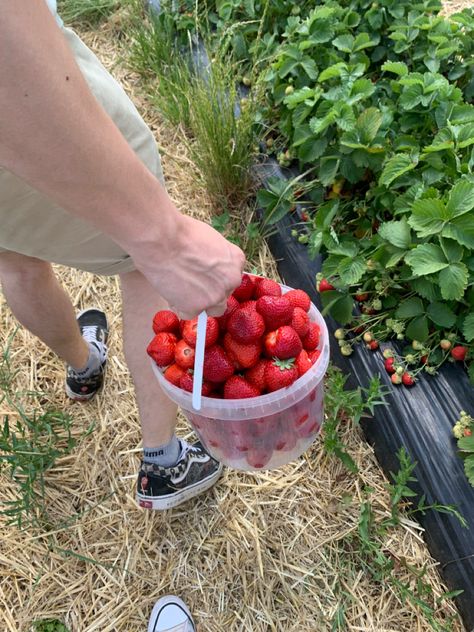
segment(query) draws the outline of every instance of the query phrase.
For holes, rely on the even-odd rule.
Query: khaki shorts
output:
[[[0,252],[11,251],[101,275],[111,275],[133,271],[135,267],[131,257],[111,239],[86,222],[70,214],[10,172],[0,169]],[[113,120],[137,155],[153,174],[163,183],[160,159],[155,140],[151,132],[124,91],[74,32],[69,29],[61,29],[92,92]]]

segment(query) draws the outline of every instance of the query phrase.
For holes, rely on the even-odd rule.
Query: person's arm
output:
[[[186,313],[196,313],[201,309],[222,303],[231,290],[239,284],[244,254],[207,225],[180,214],[159,182],[142,163],[90,91],[61,32],[45,3],[37,0],[1,0],[0,5],[0,165],[19,176],[70,212],[92,223],[122,246],[133,258],[137,266],[174,307]],[[180,299],[178,289],[186,288],[187,296]]]

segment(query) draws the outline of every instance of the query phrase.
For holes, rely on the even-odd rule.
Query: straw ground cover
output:
[[[428,631],[434,626],[408,599],[402,599],[388,582],[376,581],[362,563],[357,546],[361,509],[369,500],[374,521],[391,518],[390,497],[372,451],[349,419],[344,422],[340,436],[360,472],[351,474],[339,460],[325,452],[320,441],[299,460],[277,471],[249,474],[227,471],[217,486],[205,496],[164,515],[137,510],[132,496],[141,445],[133,390],[122,356],[119,289],[117,279],[103,279],[57,267],[58,273],[78,309],[98,303],[107,310],[111,326],[110,365],[105,392],[86,407],[68,402],[63,393],[63,369],[59,360],[21,328],[11,341],[10,364],[18,372],[12,379],[12,391],[41,391],[40,403],[73,415],[72,436],[78,440],[74,452],[58,459],[56,466],[46,473],[45,506],[48,518],[23,532],[0,517],[0,629],[12,632],[30,631],[35,620],[61,620],[71,632],[132,632],[146,629],[147,616],[155,599],[173,591],[187,600],[202,632],[267,632],[324,632],[332,630],[379,632]],[[141,95],[137,79],[120,60],[120,19],[116,16],[97,30],[81,34],[128,91],[158,138],[170,194],[181,209],[209,221],[213,208],[180,137],[180,129],[165,126]],[[426,567],[424,579],[437,598],[444,590],[415,521],[404,517],[401,525],[390,530],[379,546],[395,561],[394,577],[414,588],[416,582],[406,566]],[[0,346],[5,348],[17,325],[2,298],[0,304]],[[254,260],[257,271],[276,278],[276,267],[264,245]],[[2,501],[15,500],[19,488],[3,470],[1,474]],[[452,604],[446,600],[436,616],[440,625],[455,613]],[[179,420],[179,435],[192,439],[193,435],[183,418]],[[14,418],[17,410],[3,400],[0,412]],[[463,630],[456,620],[449,629]],[[92,422],[95,428],[86,436]]]

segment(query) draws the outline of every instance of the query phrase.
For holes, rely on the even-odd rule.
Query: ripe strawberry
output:
[[[308,333],[306,335],[302,340],[303,348],[308,351],[315,350],[319,344],[320,332],[320,328],[316,323],[310,322],[309,329]]]
[[[244,375],[247,380],[255,386],[262,392],[266,389],[265,374],[265,367],[270,361],[266,359],[260,359],[255,365],[246,371]]]
[[[391,374],[395,373],[394,362],[395,362],[395,358],[391,357],[386,359],[385,358],[384,364],[385,370],[386,368],[387,373]]]
[[[241,285],[232,292],[232,296],[239,301],[244,301],[250,299],[254,293],[255,281],[253,277],[249,275],[244,273],[242,276]]]
[[[166,332],[160,332],[152,339],[147,348],[147,352],[153,359],[158,366],[162,367],[173,363],[174,356],[177,339],[174,334]]]
[[[228,356],[234,364],[237,370],[248,369],[255,365],[259,360],[262,350],[262,346],[260,341],[249,344],[244,344],[234,340],[230,334],[226,333],[223,340],[223,346]]]
[[[402,382],[405,386],[409,387],[414,385],[415,382],[413,377],[410,373],[406,372],[405,371],[402,375]]]
[[[355,299],[359,302],[363,302],[367,300],[369,296],[367,292],[360,292],[356,294],[355,295]]]
[[[299,307],[294,307],[293,313],[290,324],[300,337],[301,338],[305,337],[309,331],[310,327],[310,322],[309,317],[306,311]]]
[[[166,332],[176,334],[178,334],[179,330],[179,319],[177,315],[170,310],[160,310],[154,315],[153,322],[153,330],[155,334],[162,332]]]
[[[193,375],[186,371],[185,371],[180,379],[179,387],[188,392],[193,392]],[[201,394],[204,396],[209,396],[212,391],[213,386],[209,382],[203,381],[202,385]]]
[[[203,370],[203,377],[210,382],[215,383],[225,382],[234,372],[234,366],[223,348],[218,345],[213,345],[207,349],[204,357]]]
[[[256,300],[252,300],[245,301],[240,304],[240,308],[245,309],[251,310],[252,311],[256,311]]]
[[[289,326],[282,326],[266,335],[264,339],[264,344],[265,352],[268,357],[275,357],[281,360],[297,357],[303,348],[301,341],[297,333]]]
[[[175,363],[173,363],[166,369],[164,373],[164,377],[171,383],[178,387],[180,386],[180,380],[181,376],[185,373],[184,369]]]
[[[227,300],[227,307],[223,315],[216,318],[219,325],[221,331],[225,330],[227,325],[228,319],[233,312],[239,307],[239,302],[232,294]]]
[[[284,294],[284,295],[290,302],[293,307],[299,307],[308,312],[312,303],[308,294],[302,290],[297,289],[293,289]]]
[[[249,382],[243,377],[237,375],[233,375],[224,383],[224,399],[236,399],[256,397],[260,395],[259,389],[254,385]]]
[[[369,349],[373,351],[378,349],[379,348],[379,344],[377,340],[371,340],[371,341],[368,345]]]
[[[194,364],[195,354],[195,350],[187,344],[185,340],[180,340],[176,345],[174,355],[175,361],[181,368],[186,369],[193,368]]]
[[[271,448],[261,448],[251,447],[246,454],[247,462],[254,468],[259,469],[263,468],[270,460],[273,452]]]
[[[321,279],[321,281],[319,281],[318,288],[317,288],[320,293],[331,290],[335,290],[334,286],[325,279]]]
[[[292,318],[293,308],[287,298],[283,296],[272,296],[266,295],[259,298],[256,302],[256,309],[259,314],[261,314],[265,322],[267,329],[271,329],[273,330],[281,326],[288,324]]]
[[[457,345],[451,349],[451,356],[457,361],[461,361],[462,363],[465,359],[467,354],[467,349],[466,347],[461,345]]]
[[[303,349],[297,357],[296,356],[295,365],[298,371],[298,376],[300,377],[305,373],[312,367],[313,363],[310,358],[307,351]]]
[[[308,351],[308,355],[313,365],[314,365],[319,358],[321,354],[321,351],[317,349],[316,350]]]
[[[391,381],[394,385],[398,385],[402,383],[402,376],[395,372],[391,376]]]
[[[261,297],[266,295],[271,296],[275,296],[277,297],[282,295],[282,291],[280,285],[275,281],[270,279],[262,278],[258,278],[255,285],[254,293],[254,297],[257,299]]]
[[[263,317],[257,312],[250,309],[245,309],[239,308],[233,312],[228,321],[227,326],[228,333],[237,341],[245,344],[249,344],[257,341],[261,338],[265,331],[265,323]]]
[[[265,380],[269,393],[291,385],[298,377],[298,370],[292,361],[287,361],[275,360],[268,363],[265,369]]]
[[[184,340],[192,347],[196,347],[197,329],[197,324],[198,318],[196,317],[190,320],[186,320],[183,329],[182,335]],[[209,316],[207,319],[206,332],[205,347],[212,346],[217,341],[219,334],[219,326],[216,318]]]

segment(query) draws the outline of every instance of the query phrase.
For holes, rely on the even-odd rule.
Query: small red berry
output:
[[[414,380],[413,376],[409,373],[408,372],[404,372],[402,375],[402,382],[405,386],[409,387],[414,385]]]
[[[393,358],[387,358],[384,362],[384,366],[387,372],[387,373],[391,374],[395,373],[394,363],[395,359]]]
[[[467,354],[467,348],[464,346],[458,345],[454,347],[453,347],[451,351],[451,356],[457,361],[461,361],[462,363],[465,359]]]
[[[369,344],[369,349],[373,351],[378,349],[379,348],[379,344],[378,341],[374,340],[372,340]]]
[[[321,279],[317,288],[320,293],[323,292],[336,289],[334,287],[334,286],[325,279]]]
[[[367,300],[369,295],[367,295],[369,294],[365,292],[363,293],[359,293],[355,294],[355,299],[359,302],[363,302]]]
[[[465,428],[463,432],[463,433],[465,437],[472,436],[472,430],[468,428]]]

